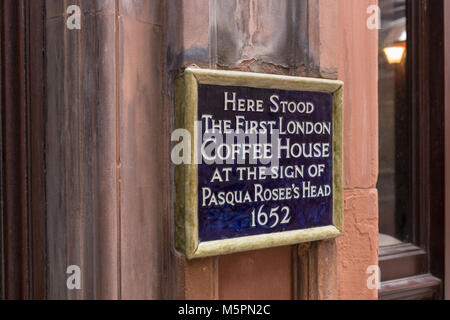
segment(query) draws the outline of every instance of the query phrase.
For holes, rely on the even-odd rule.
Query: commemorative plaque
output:
[[[177,250],[183,252],[189,259],[325,239],[339,236],[343,231],[343,190],[342,186],[343,152],[343,83],[339,81],[238,72],[209,70],[188,68],[176,81],[175,104],[175,130],[172,135],[173,146],[171,156],[175,166],[176,211],[175,224],[175,241]]]

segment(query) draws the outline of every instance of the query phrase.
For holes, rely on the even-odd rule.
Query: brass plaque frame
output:
[[[191,164],[183,164],[175,167],[175,246],[177,250],[185,254],[188,259],[221,255],[244,251],[309,242],[337,237],[343,233],[343,99],[344,85],[343,81],[241,72],[198,69],[194,68],[188,68],[175,80],[175,128],[185,128],[191,133],[191,145],[194,146],[194,125],[198,117],[197,109],[198,103],[198,84],[222,85],[227,86],[242,86],[258,88],[332,93],[333,97],[333,225],[307,229],[241,237],[237,238],[204,242],[199,243],[198,234],[198,167],[194,162],[194,156],[195,152],[191,152]]]

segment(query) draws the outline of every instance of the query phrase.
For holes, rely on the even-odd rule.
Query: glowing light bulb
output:
[[[389,63],[390,64],[402,63],[400,62],[402,61],[405,51],[405,47],[400,45],[394,45],[396,46],[392,46],[384,48],[384,52]]]

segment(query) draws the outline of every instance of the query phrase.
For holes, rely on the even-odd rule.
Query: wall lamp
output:
[[[397,43],[391,46],[384,48],[383,50],[386,56],[387,60],[389,64],[396,64],[401,63],[406,51],[405,43],[401,43]]]

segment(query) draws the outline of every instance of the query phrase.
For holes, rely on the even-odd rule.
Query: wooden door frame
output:
[[[412,141],[411,148],[411,171],[410,184],[412,188],[409,201],[411,205],[410,214],[412,234],[412,243],[392,247],[380,248],[380,265],[383,281],[379,299],[423,299],[427,298],[438,299],[443,297],[444,284],[446,280],[444,268],[445,264],[445,207],[446,195],[444,172],[446,172],[445,145],[445,77],[444,66],[446,61],[444,43],[444,0],[422,0],[420,1],[408,1],[407,11],[408,31],[408,66],[409,70],[408,85],[410,96]]]

